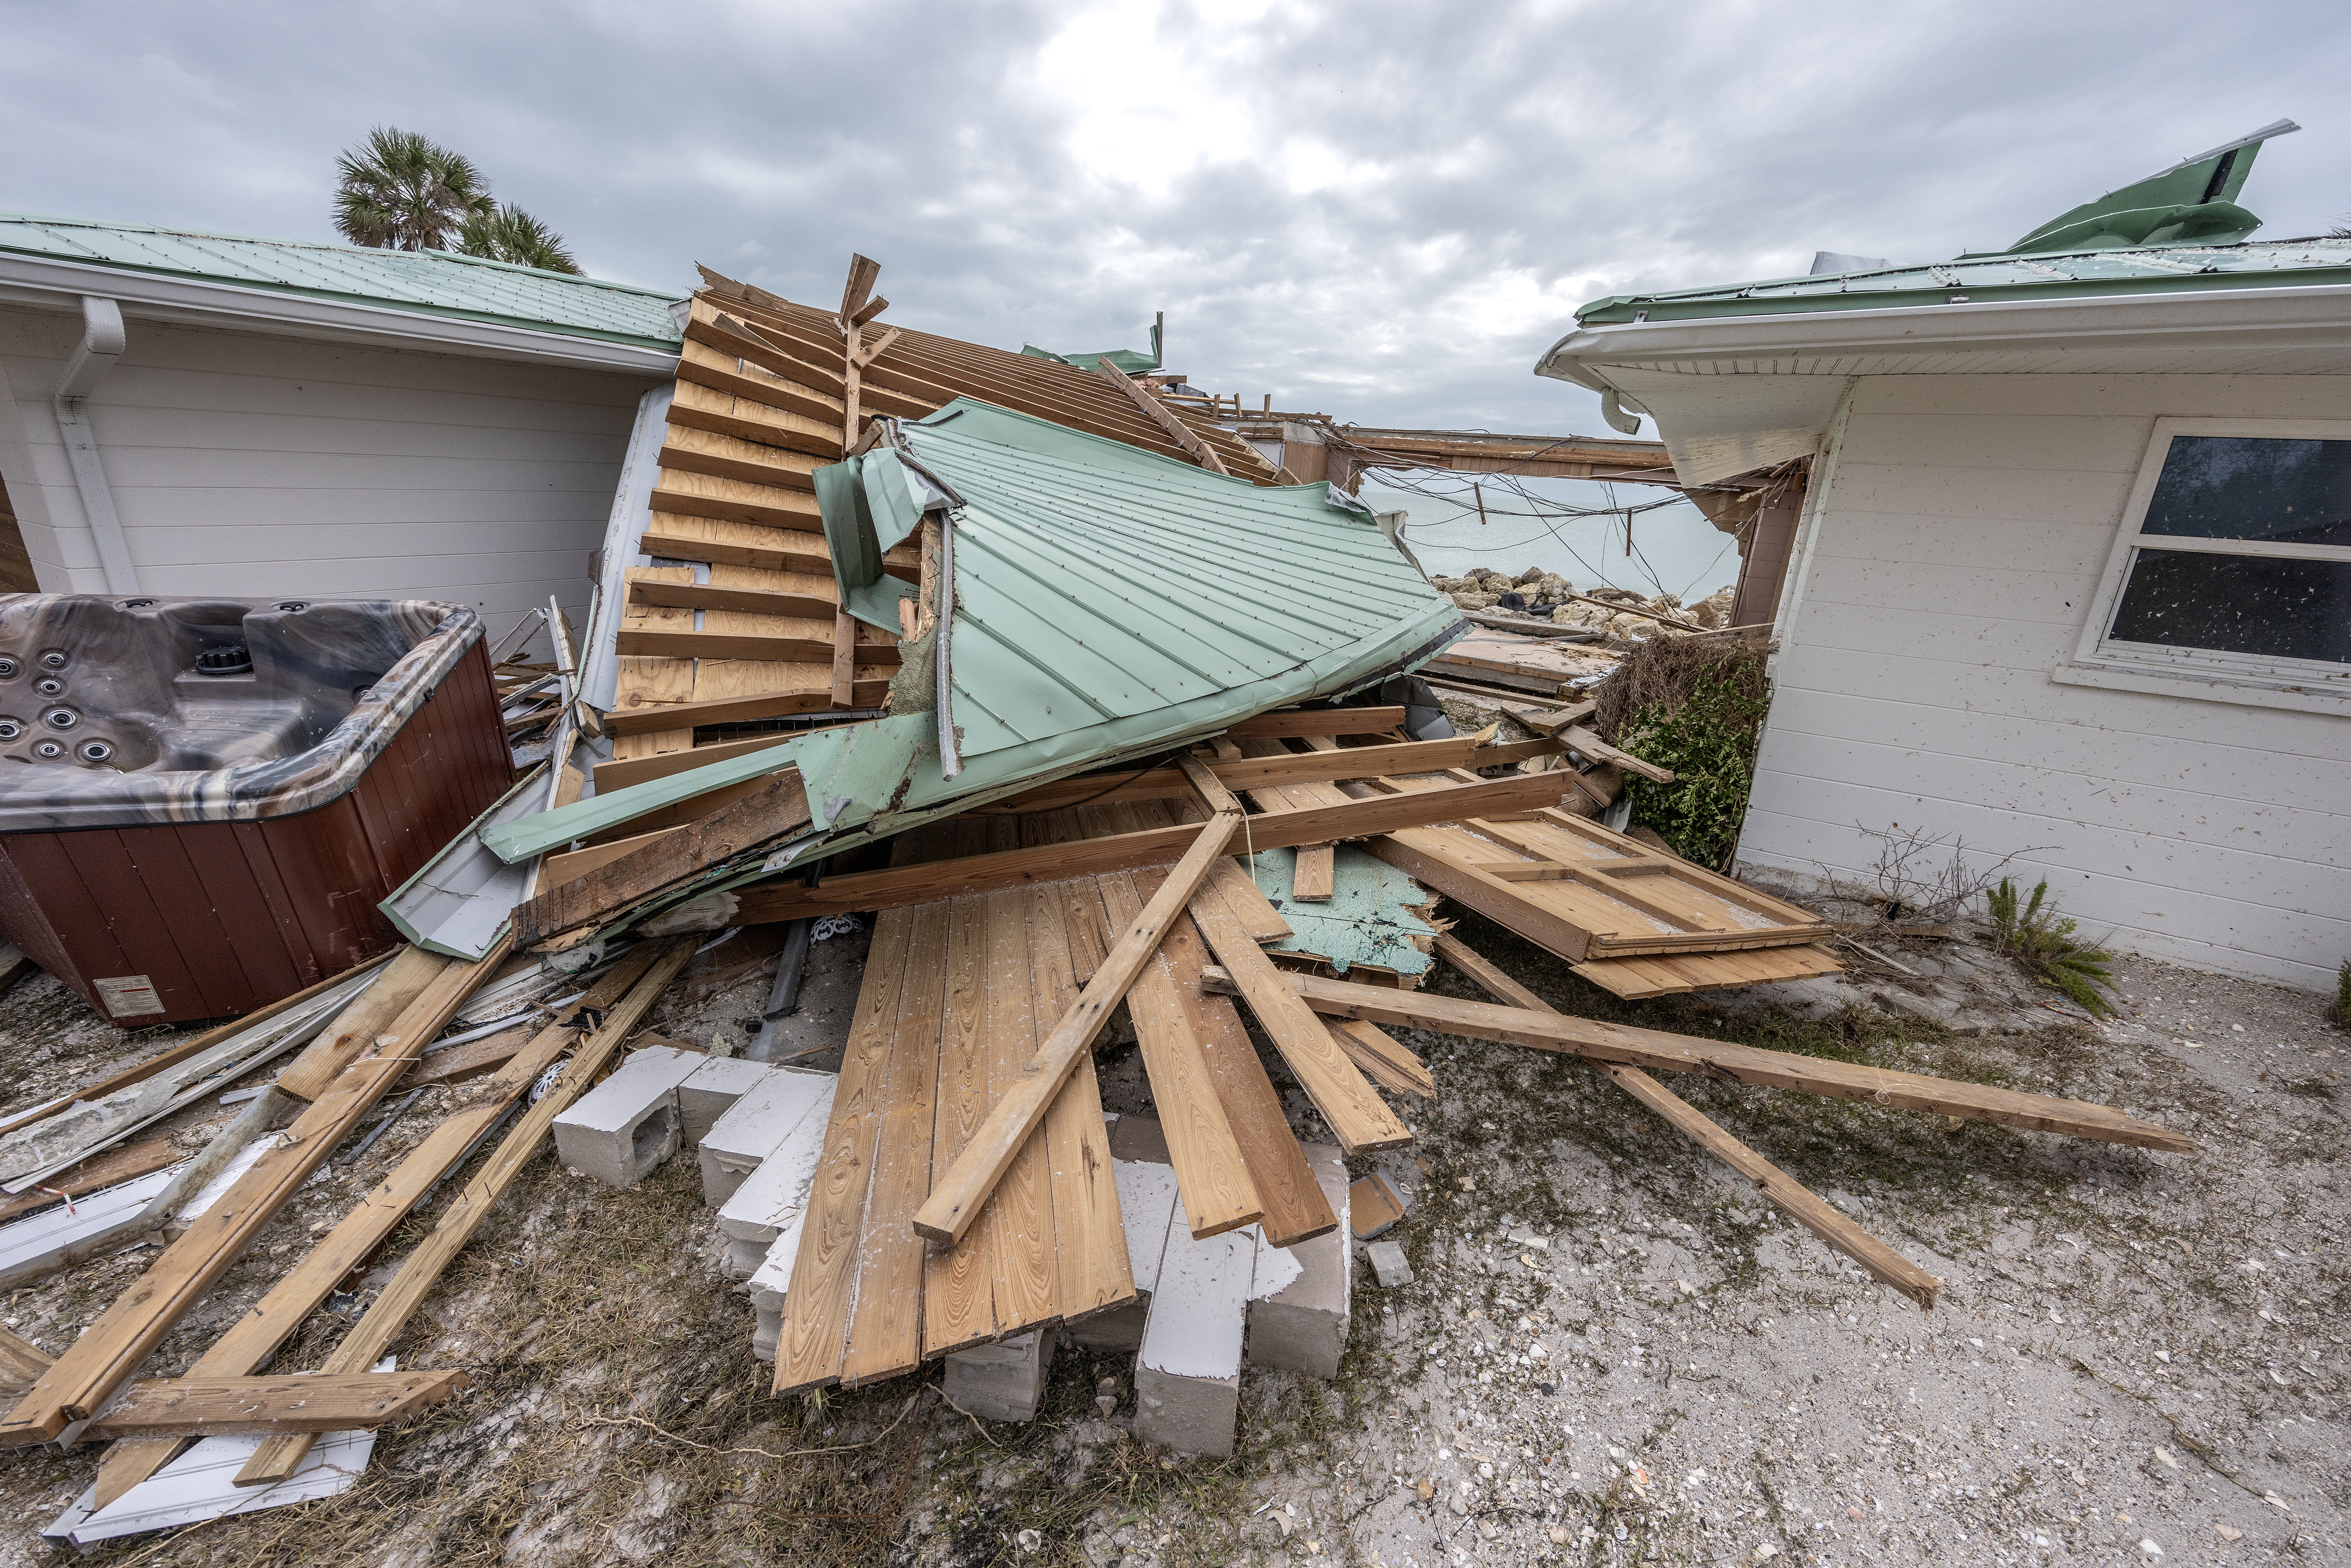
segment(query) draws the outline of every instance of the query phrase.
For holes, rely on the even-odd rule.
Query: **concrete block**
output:
[[[678,1087],[682,1137],[685,1143],[698,1147],[716,1122],[745,1094],[762,1085],[776,1070],[761,1063],[733,1058],[706,1058],[703,1065]]]
[[[789,1238],[793,1252],[816,1169],[821,1157],[836,1079],[821,1074],[821,1096],[720,1207],[717,1226],[730,1245],[726,1271],[733,1278],[747,1279],[758,1270],[778,1242]]]
[[[722,1208],[737,1187],[820,1102],[829,1111],[835,1075],[770,1066],[768,1078],[748,1090],[712,1124],[700,1142],[699,1158],[705,1204]]]
[[[563,1164],[615,1187],[626,1187],[643,1178],[677,1151],[681,1142],[677,1087],[709,1059],[701,1054],[664,1046],[632,1051],[614,1072],[557,1118],[553,1126],[558,1155]]]
[[[1196,1240],[1179,1196],[1172,1210],[1136,1366],[1136,1437],[1187,1453],[1228,1457],[1234,1445],[1247,1309],[1259,1239],[1256,1226]]]
[[[796,1227],[789,1235],[780,1235],[747,1283],[748,1294],[757,1319],[752,1346],[756,1358],[773,1361],[779,1339],[781,1318],[796,1259],[799,1233]]]
[[[1011,1339],[953,1353],[945,1357],[943,1390],[955,1406],[983,1419],[1026,1422],[1034,1419],[1056,1343],[1057,1326],[1050,1326]]]
[[[1071,1343],[1089,1351],[1127,1354],[1140,1349],[1146,1323],[1150,1296],[1155,1288],[1177,1189],[1170,1166],[1113,1158],[1113,1174],[1137,1297],[1133,1301],[1065,1324]]]
[[[1249,1308],[1248,1357],[1250,1364],[1299,1371],[1326,1379],[1336,1377],[1351,1320],[1350,1193],[1343,1154],[1335,1146],[1304,1145],[1306,1159],[1339,1221],[1338,1228],[1285,1249],[1261,1245]]]
[[[1376,1281],[1381,1287],[1391,1289],[1411,1283],[1415,1277],[1401,1244],[1394,1242],[1379,1241],[1369,1244],[1365,1249],[1366,1260],[1373,1269]]]

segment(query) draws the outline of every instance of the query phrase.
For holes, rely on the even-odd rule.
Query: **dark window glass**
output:
[[[2351,561],[2325,561],[2142,549],[2136,556],[2109,636],[2116,640],[2283,658],[2351,663]]]
[[[2149,534],[2351,547],[2351,441],[2199,436],[2173,438],[2141,531]]]

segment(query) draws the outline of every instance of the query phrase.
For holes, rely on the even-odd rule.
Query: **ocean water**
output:
[[[1687,603],[1736,582],[1740,562],[1734,538],[1718,530],[1686,500],[1635,516],[1629,554],[1623,517],[1534,517],[1526,500],[1488,486],[1486,519],[1482,523],[1474,506],[1395,489],[1367,478],[1361,497],[1377,511],[1404,510],[1410,515],[1402,535],[1427,572],[1456,577],[1481,566],[1514,575],[1531,566],[1561,573],[1580,591],[1604,585],[1652,595],[1667,591]],[[1526,481],[1528,488],[1556,503],[1584,507],[1650,504],[1666,494],[1646,485],[1609,485],[1576,480]],[[1416,477],[1447,498],[1457,490],[1466,504],[1470,495],[1466,476],[1426,475]]]

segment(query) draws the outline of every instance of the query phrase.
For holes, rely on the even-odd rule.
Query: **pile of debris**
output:
[[[1580,593],[1564,575],[1528,567],[1514,577],[1489,568],[1477,568],[1463,577],[1432,576],[1431,583],[1460,610],[1548,622],[1617,641],[1719,630],[1728,627],[1735,591],[1727,587],[1687,607],[1678,596],[1667,592],[1649,597],[1620,588],[1598,587]]]
[[[1348,1329],[1356,1196],[1346,1166],[1413,1142],[1405,1113],[1440,1087],[1396,1028],[1583,1057],[1877,1277],[1927,1306],[1938,1285],[1651,1078],[1680,1071],[2165,1149],[2185,1141],[2106,1107],[1561,1016],[1447,931],[1441,900],[1478,912],[1627,999],[1798,979],[1836,971],[1816,915],[1603,825],[1628,773],[1672,776],[1602,741],[1549,643],[1508,638],[1491,655],[1343,489],[1290,485],[1107,363],[1093,371],[869,326],[881,308],[865,263],[831,314],[716,279],[695,300],[688,356],[614,514],[607,594],[576,657],[559,612],[546,661],[498,648],[496,725],[535,765],[384,904],[406,946],[0,1125],[7,1186],[96,1196],[0,1227],[0,1260],[22,1281],[128,1244],[161,1244],[145,1272],[57,1355],[0,1335],[17,1394],[0,1446],[111,1441],[95,1483],[51,1532],[81,1544],[349,1487],[376,1429],[456,1390],[461,1373],[392,1369],[384,1356],[517,1173],[552,1140],[568,1166],[622,1189],[690,1145],[728,1251],[713,1290],[745,1284],[777,1396],[907,1376],[939,1360],[963,1408],[1024,1418],[1059,1341],[1134,1354],[1139,1434],[1189,1453],[1229,1451],[1245,1363],[1335,1375]],[[147,1365],[166,1336],[323,1165],[385,1097],[461,1081],[444,1120],[185,1368]],[[690,962],[753,926],[776,961],[765,1019],[740,1058],[641,1034],[650,1009]],[[818,925],[855,915],[872,931],[843,1038],[785,1049]],[[129,1134],[292,1056],[195,1156],[121,1172]],[[1449,684],[1503,692],[1531,740],[1450,731],[1412,671],[1447,669]],[[1156,1117],[1106,1116],[1092,1051],[1111,1031],[1135,1038]],[[351,1322],[315,1368],[268,1367],[333,1295]],[[1441,960],[1496,998],[1470,1004],[1420,987]],[[413,1217],[424,1235],[396,1265],[362,1272]]]

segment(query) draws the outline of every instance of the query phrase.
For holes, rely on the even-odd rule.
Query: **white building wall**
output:
[[[2351,717],[2054,684],[2049,673],[2071,657],[2158,417],[2351,417],[2351,388],[2339,377],[1911,376],[1859,382],[1799,543],[1783,611],[1773,699],[1740,856],[1755,866],[1869,883],[1880,844],[1862,830],[1919,827],[1993,856],[2030,849],[2011,868],[2026,885],[2045,875],[2062,912],[2081,919],[2085,936],[2210,969],[2329,989],[2351,946]]]
[[[482,611],[495,635],[553,594],[583,626],[590,554],[600,546],[636,404],[650,380],[639,374],[159,323],[130,319],[127,350],[87,405],[142,593],[161,597],[440,598]],[[43,591],[105,592],[105,584],[50,403],[82,326],[78,316],[0,305],[0,465]]]

